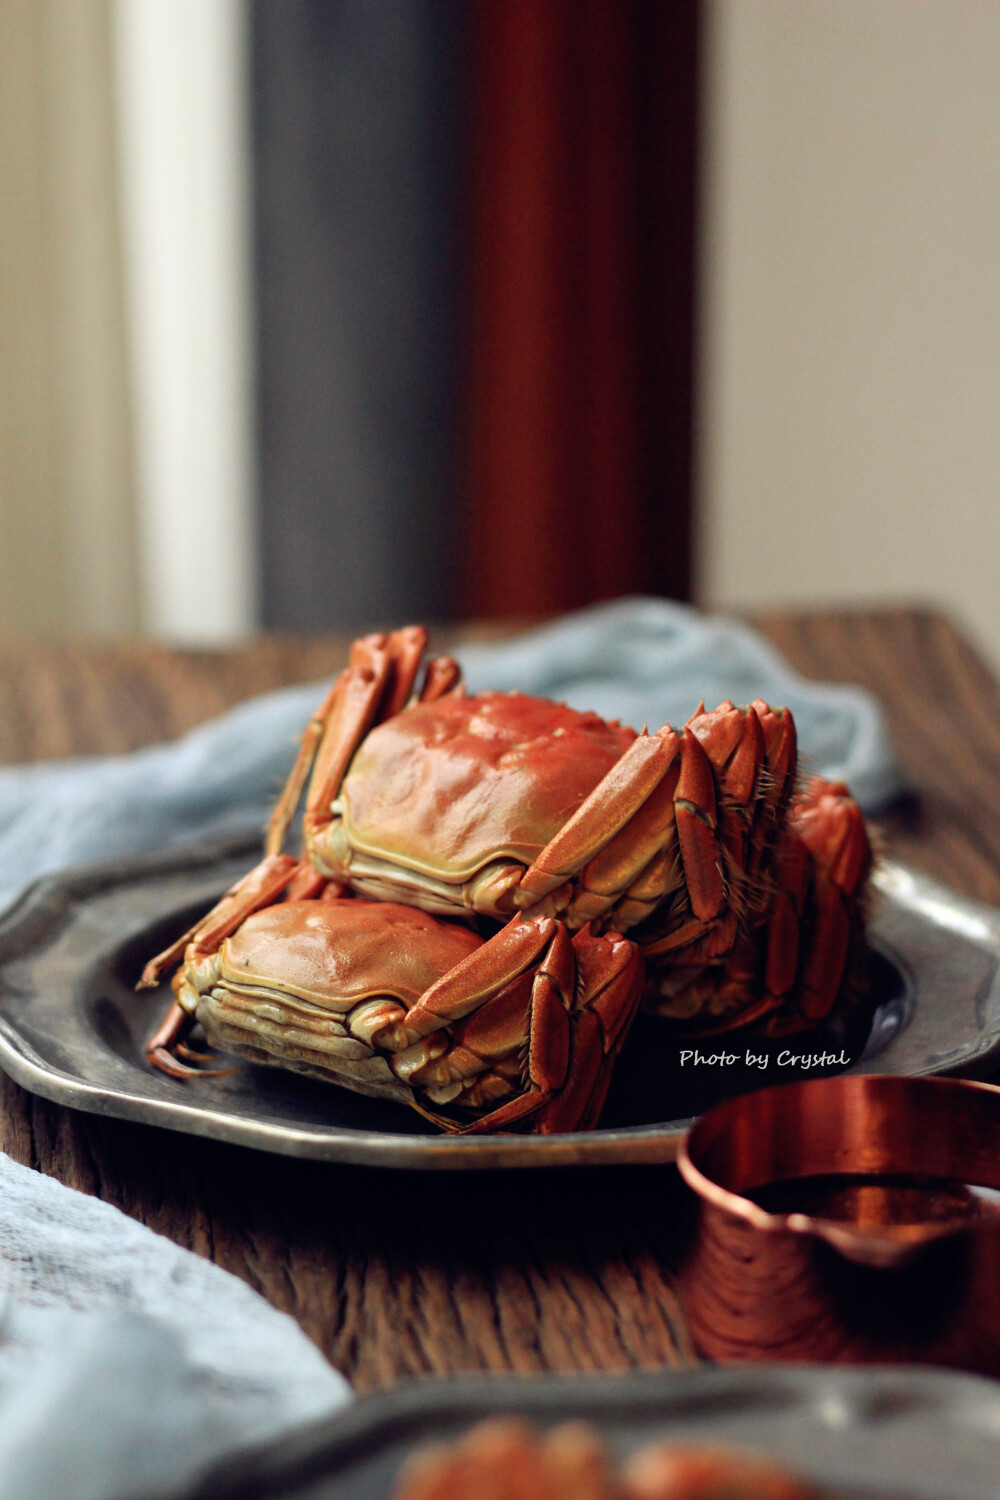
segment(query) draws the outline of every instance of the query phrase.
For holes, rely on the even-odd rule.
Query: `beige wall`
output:
[[[249,80],[245,0],[0,0],[0,639],[32,634],[100,636],[141,633],[192,644],[244,636],[255,624],[254,514],[247,101]]]
[[[0,356],[0,637],[39,632],[105,634],[129,632],[138,621],[132,524],[128,419],[112,145],[110,24],[105,0],[0,0]]]
[[[704,243],[700,487],[703,510],[699,564],[702,598],[717,605],[917,598],[949,607],[1000,665],[1000,3],[996,0],[710,0],[707,93],[709,132]]]
[[[249,27],[246,0],[112,0],[118,156],[136,478],[139,571],[143,625],[153,636],[178,644],[217,644],[250,634],[256,618],[256,556],[252,365],[253,321],[250,227]]]

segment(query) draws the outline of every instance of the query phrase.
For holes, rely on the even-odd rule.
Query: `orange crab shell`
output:
[[[440,922],[417,908],[349,899],[328,901],[287,901],[251,915],[222,946],[222,974],[251,989],[261,985],[278,985],[285,994],[318,1003],[336,1013],[346,1013],[371,996],[392,996],[408,1008],[447,971],[482,946],[482,939],[462,924]]]
[[[418,703],[371,730],[354,757],[340,793],[344,832],[353,855],[352,882],[364,890],[365,854],[450,884],[460,882],[505,858],[529,866],[637,737],[634,731],[562,705],[516,693],[486,693],[471,697],[449,697],[430,704]]]

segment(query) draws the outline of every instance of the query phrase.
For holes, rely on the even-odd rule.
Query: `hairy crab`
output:
[[[792,716],[761,702],[740,709],[727,702],[709,714],[700,709],[679,732],[665,725],[653,735],[518,692],[465,695],[457,664],[445,657],[431,661],[418,687],[427,632],[413,628],[355,641],[349,663],[307,729],[295,766],[270,823],[267,850],[279,853],[310,773],[303,823],[305,856],[319,873],[373,899],[400,901],[443,916],[477,914],[504,921],[515,913],[556,915],[571,928],[626,931],[644,923],[642,943],[658,955],[691,950],[699,962],[731,950],[740,921],[758,914],[767,892],[766,869],[793,785],[797,758]]]
[[[172,983],[176,1001],[146,1049],[152,1063],[181,1078],[201,1071],[185,1037],[197,1019],[211,1043],[255,1062],[277,1064],[360,1092],[407,1103],[447,1131],[499,1130],[524,1123],[539,1134],[591,1128],[600,1113],[616,1056],[637,1010],[644,970],[635,945],[617,933],[595,936],[586,925],[573,935],[551,916],[516,917],[486,941],[462,924],[445,922],[411,906],[343,897],[294,860],[281,855],[268,857],[183,938],[183,962]],[[178,943],[147,965],[142,982],[153,985],[180,955]]]
[[[815,777],[793,801],[777,847],[767,908],[758,922],[743,931],[725,961],[716,965],[653,965],[644,1000],[645,1009],[705,1035],[753,1025],[764,1035],[778,1037],[817,1027],[837,1004],[853,1002],[866,987],[865,913],[873,853],[862,813],[844,785]]]
[[[172,1010],[149,1044],[150,1061],[170,1073],[189,1076],[187,1034],[197,1018],[212,1042],[258,1061],[269,1061],[410,1104],[446,1129],[499,1129],[525,1122],[538,1131],[588,1128],[599,1114],[615,1057],[633,1020],[647,964],[646,1009],[699,1034],[753,1025],[775,1037],[816,1025],[839,1000],[852,997],[864,968],[864,894],[872,857],[862,818],[844,787],[817,781],[795,799],[796,737],[791,714],[763,703],[698,710],[682,729],[642,733],[556,703],[515,693],[465,694],[457,664],[445,656],[423,663],[427,632],[413,628],[355,641],[348,665],[307,728],[292,772],[270,820],[266,856],[198,925],[146,967],[146,984],[180,961]],[[305,790],[302,858],[281,852]]]

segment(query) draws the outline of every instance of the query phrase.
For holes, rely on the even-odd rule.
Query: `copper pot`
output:
[[[969,1189],[970,1185],[1000,1190],[1000,1088],[957,1080],[853,1075],[765,1089],[721,1104],[697,1121],[679,1153],[679,1170],[701,1200],[697,1232],[682,1271],[682,1291],[693,1336],[700,1351],[713,1359],[936,1363],[1000,1375],[1000,1210]]]

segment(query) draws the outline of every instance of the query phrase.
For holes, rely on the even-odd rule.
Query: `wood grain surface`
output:
[[[299,1323],[362,1392],[418,1374],[484,1370],[618,1370],[689,1362],[693,1358],[673,1276],[690,1223],[690,1204],[673,1168],[421,1175],[290,1161],[68,1110],[31,1096],[3,1078],[0,1144],[12,1157],[106,1201],[240,1276]],[[873,690],[885,705],[900,760],[913,791],[881,826],[885,848],[972,896],[1000,904],[1000,690],[986,668],[948,622],[931,612],[897,611],[766,616],[757,623],[807,676],[859,683]],[[176,652],[154,647],[19,647],[0,650],[0,759],[9,762],[124,750],[174,735],[253,692],[328,675],[344,661],[344,641],[266,640],[226,652]]]

